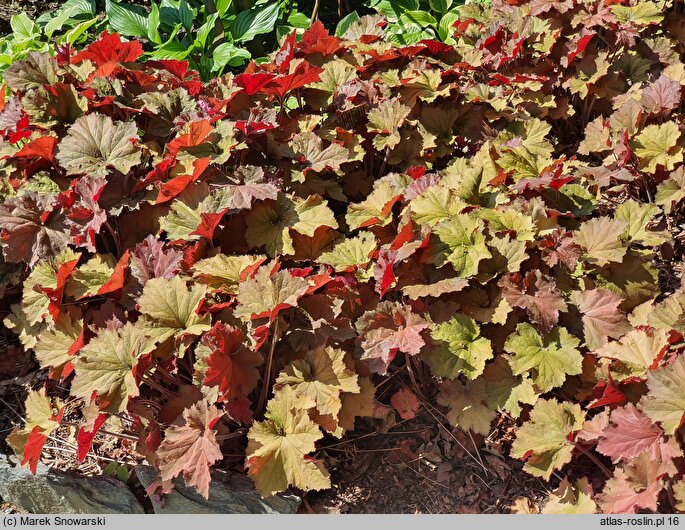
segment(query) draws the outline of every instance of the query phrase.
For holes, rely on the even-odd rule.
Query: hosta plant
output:
[[[0,207],[5,322],[54,382],[28,395],[26,424],[9,438],[24,464],[36,467],[47,436],[64,422],[64,387],[70,391],[70,414],[79,416],[78,455],[85,459],[95,435],[102,427],[138,438],[134,449],[159,469],[162,487],[179,475],[207,496],[212,466],[244,466],[264,496],[292,486],[306,491],[330,486],[325,447],[354,428],[357,417],[381,415],[374,389],[390,374],[413,388],[395,393],[390,403],[407,419],[418,412],[417,393],[441,407],[453,427],[489,436],[499,415],[515,429],[509,455],[525,460],[524,470],[546,480],[569,473],[545,508],[548,512],[680,511],[685,503],[683,457],[685,292],[676,271],[682,266],[682,246],[674,227],[682,222],[684,191],[682,120],[683,51],[680,14],[668,2],[522,1],[460,7],[451,45],[427,39],[401,48],[382,40],[384,21],[374,15],[351,22],[339,38],[315,24],[297,41],[293,33],[269,62],[204,83],[182,61],[140,61],[142,46],[107,33],[83,51],[64,49],[55,57],[36,53],[8,68],[5,77],[14,95],[4,102],[2,160],[4,202]]]

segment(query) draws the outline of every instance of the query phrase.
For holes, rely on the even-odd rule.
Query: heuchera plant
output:
[[[441,404],[452,426],[488,436],[499,413],[518,425],[510,453],[543,480],[565,470],[574,457],[592,458],[598,474],[564,483],[546,512],[682,510],[685,504],[683,456],[685,291],[670,269],[682,259],[682,245],[668,229],[681,220],[685,194],[682,128],[682,17],[666,2],[520,0],[462,7],[454,27],[455,46],[428,40],[403,48],[381,41],[383,20],[375,15],[351,23],[343,37],[329,36],[318,22],[297,42],[292,34],[270,62],[202,84],[182,61],[139,61],[141,46],[107,33],[80,53],[65,47],[55,58],[35,52],[4,74],[13,94],[0,114],[5,197],[0,212],[8,327],[83,408],[78,437],[79,457],[85,458],[96,432],[115,418],[139,438],[135,449],[159,469],[164,485],[179,475],[207,496],[211,467],[227,455],[245,451],[244,465],[264,496],[295,486],[305,491],[330,487],[321,440],[345,435],[358,417],[378,414],[374,387],[387,373],[401,371],[420,381],[423,394]],[[47,436],[63,422],[63,402],[40,389],[28,395],[26,424],[9,438],[23,462],[35,468]],[[405,391],[391,399],[404,417],[412,417],[420,403]]]

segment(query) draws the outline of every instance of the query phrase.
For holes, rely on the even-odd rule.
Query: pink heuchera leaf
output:
[[[396,392],[391,398],[391,403],[394,409],[399,413],[401,418],[407,420],[413,419],[420,407],[420,404],[415,394],[410,390],[405,388]]]
[[[643,90],[641,102],[643,109],[649,113],[657,114],[677,108],[681,102],[681,88],[680,83],[662,74],[656,81]]]
[[[23,261],[32,266],[39,260],[45,258],[52,258],[65,249],[69,241],[68,229],[65,218],[61,213],[52,211],[52,201],[49,197],[32,192],[28,192],[20,196],[8,198],[0,205],[0,241],[6,261],[17,263]]]
[[[671,460],[676,457],[681,456],[682,452],[672,445],[665,442],[663,430],[648,417],[638,410],[631,402],[624,407],[616,409],[611,413],[610,420],[611,424],[602,432],[602,438],[596,447],[599,452],[611,458],[614,462],[629,461],[646,451],[651,459],[660,462]]]
[[[428,327],[428,322],[418,315],[408,306],[393,302],[386,301],[379,304],[376,309],[364,313],[357,322],[356,326],[362,340],[361,345],[363,352],[360,358],[368,360],[370,369],[378,374],[385,374],[389,365],[398,351],[413,355],[418,354],[426,343],[421,335],[422,331]]]
[[[636,513],[640,509],[645,509],[653,511],[657,510],[658,495],[663,488],[662,477],[663,473],[660,469],[660,462],[653,461],[645,452],[640,458],[622,468],[617,468],[613,477],[607,482],[599,499],[602,511],[606,513]]]
[[[210,466],[222,458],[222,454],[213,427],[223,413],[213,406],[208,406],[206,401],[202,400],[183,411],[181,425],[171,425],[165,432],[165,437],[158,449],[159,467],[163,481],[168,481],[182,474],[188,485],[196,488],[205,498],[209,498],[210,472]]]
[[[608,337],[617,338],[622,336],[630,327],[625,316],[618,308],[623,301],[621,297],[611,291],[604,289],[594,289],[592,290],[573,293],[573,301],[577,306],[582,315],[582,319],[584,326],[585,340],[588,348],[593,350],[605,344]]]
[[[522,279],[519,273],[503,277],[498,284],[502,287],[502,294],[511,307],[518,307],[526,310],[532,321],[540,325],[541,330],[546,333],[555,326],[559,319],[559,311],[567,311],[567,306],[553,279],[543,276],[541,272],[536,270],[528,272]]]
[[[183,258],[183,253],[174,249],[164,250],[164,244],[152,235],[148,235],[145,239],[135,247],[131,254],[131,271],[133,276],[139,281],[143,287],[149,279],[156,278],[170,278],[180,271],[181,262]]]

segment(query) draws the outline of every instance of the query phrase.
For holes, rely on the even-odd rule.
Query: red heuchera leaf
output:
[[[17,263],[23,261],[32,266],[40,259],[47,258],[52,258],[65,249],[69,239],[65,217],[60,213],[52,211],[52,200],[47,196],[40,195],[34,192],[28,192],[20,196],[7,198],[0,206],[0,237],[6,261]]]
[[[585,341],[590,349],[595,349],[605,343],[608,337],[617,338],[622,336],[630,327],[624,315],[618,308],[622,301],[621,297],[606,289],[595,289],[574,294],[574,301],[582,315],[582,320],[584,325]]]
[[[35,475],[37,471],[37,466],[44,446],[47,440],[47,436],[43,434],[41,429],[37,424],[32,430],[24,447],[24,456],[21,462],[22,467],[28,463],[31,473]]]
[[[200,341],[213,351],[207,360],[208,369],[205,375],[204,384],[210,386],[219,386],[219,391],[223,400],[245,397],[255,388],[260,376],[258,367],[262,362],[262,355],[250,349],[246,343],[246,338],[240,329],[221,323],[216,323],[211,330],[205,333]]]
[[[214,232],[221,221],[224,215],[229,210],[228,208],[216,213],[201,213],[201,222],[195,230],[190,234],[211,240],[213,239]]]
[[[188,147],[192,147],[200,145],[204,142],[209,134],[213,131],[213,127],[209,121],[205,119],[206,120],[194,121],[190,123],[188,132],[177,137],[165,146],[170,157],[176,157],[180,149]]]
[[[325,70],[315,66],[305,61],[298,63],[293,72],[288,75],[282,75],[271,80],[267,85],[262,88],[261,92],[268,95],[273,95],[282,100],[289,92],[319,80],[319,75]]]
[[[31,159],[35,158],[42,159],[53,162],[58,139],[51,136],[42,136],[24,145],[17,153],[11,156],[15,159]]]
[[[420,404],[415,394],[410,390],[405,388],[396,392],[391,398],[391,403],[393,407],[399,414],[402,419],[409,420],[416,417],[416,412],[420,409]]]
[[[193,170],[192,174],[179,176],[174,178],[169,181],[164,183],[160,186],[159,193],[157,197],[156,204],[160,204],[168,201],[176,197],[182,193],[190,183],[194,182],[201,177],[204,172],[208,167],[210,163],[210,158],[201,158],[193,161]]]
[[[206,401],[202,400],[184,410],[181,425],[171,425],[165,432],[165,436],[157,451],[162,481],[168,481],[182,474],[188,486],[194,486],[207,500],[209,496],[210,474],[210,466],[222,458],[222,454],[214,432],[213,427],[222,414],[216,407],[207,405]]]
[[[540,325],[540,329],[546,334],[555,326],[559,319],[559,312],[568,310],[566,304],[553,279],[543,277],[541,272],[536,270],[528,272],[523,278],[518,274],[503,277],[498,284],[503,288],[502,293],[507,302],[513,307],[518,307],[526,310],[532,321]]]
[[[606,484],[600,498],[600,504],[604,513],[636,513],[641,508],[653,511],[657,510],[658,495],[663,488],[663,484],[661,480],[663,473],[660,469],[660,462],[652,461],[647,454],[643,454],[639,459],[623,468],[617,468],[613,477]]]
[[[109,418],[109,414],[101,413],[95,418],[93,425],[88,427],[80,427],[77,436],[77,458],[79,463],[83,463],[85,460],[92,446],[93,441],[97,433],[107,420]]]
[[[663,430],[648,417],[638,410],[633,404],[629,403],[624,407],[613,410],[610,417],[611,425],[603,431],[603,437],[597,445],[597,451],[611,458],[615,462],[632,460],[644,452],[648,454],[650,459],[657,462],[666,462],[683,454],[671,445],[665,442]]]
[[[99,198],[108,181],[87,176],[78,179],[75,189],[74,203],[68,208],[67,217],[71,222],[71,234],[75,245],[80,246],[91,252],[96,252],[95,237],[107,221],[107,213],[98,203]]]
[[[65,286],[67,281],[71,276],[80,258],[75,259],[61,264],[57,272],[56,278],[57,284],[55,288],[42,287],[41,290],[49,299],[48,310],[54,321],[56,321],[60,314],[60,310]]]
[[[250,96],[260,92],[275,76],[273,74],[261,72],[251,74],[245,73],[239,75],[234,78],[236,85],[244,89],[245,92]]]
[[[369,367],[374,373],[385,374],[389,365],[398,351],[413,355],[418,354],[426,343],[421,335],[422,331],[428,327],[428,322],[412,311],[411,307],[397,303],[387,301],[380,304],[375,310],[365,312],[355,324],[362,340],[361,344],[363,352],[360,358],[368,360]]]
[[[573,233],[561,228],[556,230],[551,234],[543,238],[539,245],[542,251],[543,260],[551,267],[561,264],[573,271],[582,253],[582,248],[574,242]]]
[[[129,267],[130,250],[126,250],[117,263],[109,281],[100,288],[97,293],[99,295],[103,295],[117,292],[123,288],[125,283],[126,273]]]
[[[316,20],[312,26],[305,31],[300,42],[298,43],[300,52],[306,55],[318,53],[325,57],[336,53],[343,48],[340,39],[334,36],[330,36],[328,32],[320,21]]]
[[[593,390],[596,393],[601,392],[600,397],[587,406],[589,408],[595,408],[612,405],[622,404],[626,402],[626,396],[615,383],[609,371],[608,374],[608,382],[601,381],[597,383]]]
[[[377,260],[374,272],[374,277],[376,284],[376,293],[377,291],[382,299],[385,294],[396,280],[396,279],[393,269],[395,262],[394,256],[398,253],[395,251],[383,251]]]
[[[231,399],[224,403],[224,410],[227,416],[232,420],[242,425],[247,426],[252,425],[253,421],[252,403],[249,399],[242,397]]]
[[[109,34],[106,31],[101,34],[100,38],[88,46],[82,51],[71,58],[72,64],[78,64],[88,59],[98,67],[95,75],[102,76],[108,76],[114,71],[119,63],[126,63],[135,62],[143,53],[143,49],[141,43],[136,40],[128,42],[122,42],[118,34]]]
[[[568,67],[575,57],[583,53],[589,43],[596,34],[597,32],[583,28],[580,33],[573,38],[572,41],[567,44],[567,49],[568,51],[566,56],[562,58],[560,62],[563,67]]]

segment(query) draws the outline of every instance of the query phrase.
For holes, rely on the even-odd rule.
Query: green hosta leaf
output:
[[[231,32],[233,37],[236,42],[247,42],[253,39],[257,35],[270,32],[273,28],[278,18],[279,8],[278,3],[272,3],[262,7],[253,7],[238,14],[231,27]]]
[[[406,26],[416,25],[420,27],[433,26],[437,25],[437,21],[433,15],[427,11],[415,10],[410,11],[406,11],[399,17],[398,24]]]
[[[679,356],[671,366],[661,367],[647,373],[647,385],[649,390],[646,396],[641,400],[642,410],[653,420],[660,423],[666,434],[673,435],[682,424],[685,417],[685,395],[683,391],[685,384],[685,357]]]
[[[350,25],[360,20],[360,18],[356,11],[353,11],[347,15],[339,21],[336,27],[335,34],[338,37],[342,37],[346,32]]]
[[[484,227],[482,222],[465,214],[458,214],[449,219],[438,224],[434,229],[434,233],[437,237],[447,248],[445,260],[451,263],[460,277],[475,276],[478,272],[478,266],[481,260],[492,257],[485,243],[485,238],[483,232]]]
[[[582,428],[585,416],[579,405],[566,402],[559,403],[555,400],[539,399],[530,414],[530,420],[520,427],[511,449],[511,455],[517,458],[527,459],[523,469],[531,474],[549,480],[553,471],[560,469],[571,460],[574,444],[569,439],[572,434]]]
[[[74,396],[84,398],[88,402],[95,392],[101,409],[111,412],[120,412],[125,410],[130,397],[138,396],[139,392],[133,372],[140,356],[150,352],[154,347],[154,340],[147,336],[140,326],[128,323],[118,330],[102,329],[80,352],[78,356],[74,358],[75,376],[71,386],[71,392]]]
[[[258,489],[263,496],[267,497],[284,490],[291,485],[306,491],[330,488],[330,478],[322,463],[314,460],[307,455],[315,450],[315,444],[323,435],[318,426],[310,418],[306,409],[302,405],[302,400],[297,398],[296,392],[289,386],[285,386],[268,403],[264,421],[254,423],[248,433],[248,441],[246,466]]]
[[[474,320],[465,315],[458,314],[450,320],[437,326],[431,333],[432,338],[437,342],[437,347],[428,354],[427,361],[431,368],[431,372],[436,376],[454,379],[462,374],[470,379],[474,379],[483,373],[486,361],[493,357],[493,351],[489,340],[480,336],[480,329]]]
[[[159,342],[185,334],[198,335],[210,328],[211,315],[200,317],[196,312],[206,293],[206,286],[194,285],[189,289],[183,279],[177,275],[170,279],[164,278],[153,278],[146,282],[141,296],[138,301],[140,311],[143,315],[142,327]]]
[[[250,52],[242,48],[237,47],[231,43],[222,43],[213,50],[212,57],[214,62],[212,68],[216,72],[220,72],[227,66],[238,66],[251,58]]]
[[[563,384],[567,375],[579,375],[582,370],[582,356],[578,350],[579,340],[571,335],[563,328],[556,328],[543,337],[538,332],[531,324],[522,323],[517,326],[515,333],[509,336],[505,344],[505,351],[513,355],[509,359],[512,371],[516,375],[527,373],[531,374],[533,382],[540,388],[541,392],[546,392]]]
[[[672,121],[661,124],[656,124],[650,125],[644,128],[641,133],[636,136],[634,142],[631,146],[639,159],[641,169],[649,173],[655,173],[659,164],[669,170],[673,170],[675,165],[683,161],[683,155],[682,148],[677,145],[678,140],[681,134],[678,125]]]
[[[621,262],[626,251],[626,248],[622,240],[628,227],[628,222],[618,219],[614,219],[607,217],[597,217],[584,222],[576,233],[575,242],[585,250],[584,258],[589,261],[600,266],[606,265],[611,262]]]
[[[10,16],[10,24],[14,38],[19,41],[29,40],[39,36],[41,32],[37,24],[33,21],[24,13],[18,13],[20,14]]]
[[[364,232],[353,238],[346,238],[335,244],[332,250],[323,253],[317,260],[317,262],[333,266],[336,272],[342,272],[366,265],[371,260],[370,255],[377,247],[376,240],[372,233]]]
[[[56,157],[61,165],[65,168],[70,175],[86,173],[94,176],[105,177],[109,172],[108,167],[112,167],[125,174],[135,165],[140,163],[141,155],[139,148],[133,141],[138,139],[138,132],[136,124],[132,122],[114,122],[110,117],[94,113],[79,118],[68,130],[66,137],[60,142]]]
[[[139,37],[144,39],[148,39],[148,19],[149,15],[142,7],[124,3],[120,3],[113,0],[106,0],[105,7],[108,22],[116,32],[129,37]]]

